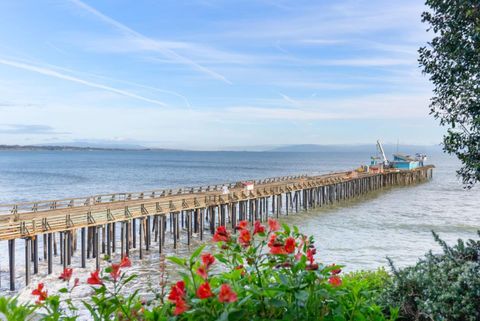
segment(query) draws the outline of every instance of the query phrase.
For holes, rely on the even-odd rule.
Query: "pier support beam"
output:
[[[53,233],[49,233],[47,236],[47,242],[48,242],[47,247],[47,251],[48,269],[48,274],[52,274],[53,270]]]
[[[9,262],[10,290],[11,291],[15,291],[15,239],[11,239],[13,240],[8,240],[8,244]]]
[[[30,280],[31,266],[30,261],[31,263],[31,243],[29,238],[25,238],[25,284],[29,286]]]
[[[85,227],[81,229],[81,267],[84,268],[86,267],[86,229]]]

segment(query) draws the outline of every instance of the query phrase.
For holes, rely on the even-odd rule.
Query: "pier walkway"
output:
[[[71,265],[72,258],[79,250],[81,258],[81,267],[86,267],[87,259],[96,259],[96,269],[100,269],[100,256],[109,255],[118,251],[122,256],[137,248],[140,260],[145,253],[154,249],[162,253],[168,235],[176,248],[182,236],[189,246],[193,236],[203,239],[205,231],[213,234],[217,226],[222,225],[234,228],[239,220],[264,221],[269,217],[276,217],[336,203],[387,187],[415,184],[432,178],[433,165],[429,165],[412,170],[387,170],[382,173],[358,173],[354,171],[312,176],[305,175],[280,177],[249,181],[248,184],[234,183],[195,188],[188,188],[130,193],[119,193],[86,197],[5,205],[0,204],[0,241],[8,241],[10,290],[14,292],[16,275],[15,264],[15,241],[22,238],[25,243],[25,284],[29,284],[32,273],[37,274],[39,265],[39,238],[41,242],[43,259],[47,262],[48,274],[52,273],[55,262],[67,267]]]

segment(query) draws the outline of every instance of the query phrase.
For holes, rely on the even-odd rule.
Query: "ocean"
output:
[[[125,192],[204,185],[295,174],[318,174],[353,169],[362,164],[368,164],[375,149],[362,152],[310,153],[276,152],[194,152],[146,151],[0,151],[0,203],[8,203],[85,196],[104,193]],[[318,250],[317,258],[324,263],[337,263],[345,266],[344,270],[373,269],[387,265],[386,257],[390,257],[399,267],[414,263],[428,250],[440,251],[440,247],[433,240],[431,231],[437,231],[447,242],[454,242],[459,238],[478,238],[476,233],[480,228],[480,191],[478,187],[471,190],[465,190],[454,172],[461,165],[454,158],[438,152],[429,156],[429,162],[436,166],[432,180],[415,186],[392,188],[338,205],[289,216],[282,219],[286,223],[299,226],[300,230],[315,237]],[[141,276],[134,286],[144,288],[158,284],[159,257],[156,250],[145,261],[135,262],[136,253],[131,254],[135,265],[132,270]],[[7,293],[8,283],[8,257],[6,253],[6,242],[0,242],[0,292]],[[46,276],[45,262],[40,262],[40,275],[34,276],[33,283],[44,280],[53,288],[60,286],[56,275]],[[17,242],[17,284],[21,285],[23,281],[23,242]],[[88,270],[77,269],[77,257],[72,264],[80,277],[86,278]],[[183,245],[174,254],[171,249],[169,254],[186,255],[190,249]],[[27,300],[31,286],[19,293]],[[55,268],[58,273],[62,266],[57,262]],[[88,289],[84,290],[80,296],[88,294]]]

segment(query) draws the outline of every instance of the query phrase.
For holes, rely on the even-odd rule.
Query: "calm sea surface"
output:
[[[83,152],[0,152],[0,203],[4,203],[84,196],[101,193],[130,192],[155,189],[205,185],[249,179],[307,173],[314,174],[351,169],[368,162],[373,150],[362,153],[285,153],[251,152],[173,152],[107,151]],[[317,241],[318,258],[325,263],[345,264],[347,270],[362,269],[372,269],[386,265],[386,256],[390,257],[400,266],[413,263],[429,249],[440,250],[431,237],[431,230],[438,232],[445,240],[452,242],[459,238],[474,238],[480,227],[480,189],[464,190],[455,175],[455,170],[460,164],[454,159],[439,153],[430,156],[430,162],[436,165],[433,181],[412,187],[394,188],[337,206],[290,216],[284,219],[287,223],[298,225],[304,233],[314,235]],[[135,286],[145,288],[145,284],[155,285],[158,281],[158,255],[155,250],[149,259],[137,263],[133,269],[143,277]],[[0,243],[0,280],[3,291],[8,286],[6,244]],[[17,242],[17,281],[20,285],[23,281],[23,242]],[[35,276],[34,282],[44,278],[46,269],[41,261],[41,275]],[[45,279],[52,288],[58,283],[54,275]],[[182,255],[189,251],[184,245],[177,254]],[[80,276],[86,276],[88,271],[77,270]],[[55,264],[58,271],[61,265]]]

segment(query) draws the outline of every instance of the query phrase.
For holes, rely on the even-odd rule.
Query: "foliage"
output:
[[[18,299],[15,297],[8,298],[4,297],[0,297],[0,320],[12,321],[25,320],[33,320],[34,307],[18,303]]]
[[[351,273],[344,276],[343,281],[343,295],[338,297],[339,305],[343,310],[344,314],[348,316],[347,320],[385,320],[383,310],[387,309],[388,314],[391,320],[395,320],[398,315],[398,308],[390,308],[379,304],[379,299],[384,289],[390,281],[390,276],[383,268],[376,271],[360,271]]]
[[[372,286],[359,275],[348,276],[346,286],[340,275],[342,267],[335,265],[325,265],[315,261],[314,256],[316,252],[313,239],[302,234],[295,228],[284,225],[282,231],[275,221],[271,221],[268,231],[257,221],[253,232],[247,229],[246,222],[239,222],[239,236],[236,238],[222,230],[218,231],[213,238],[220,242],[220,252],[213,257],[222,264],[225,272],[211,275],[207,266],[197,260],[198,251],[189,260],[171,259],[184,269],[183,278],[185,293],[179,303],[176,297],[170,298],[174,306],[188,306],[178,316],[178,320],[385,320],[381,308],[374,303],[373,299],[381,283],[378,279]],[[218,294],[222,285],[227,284],[238,298],[228,303],[221,303]],[[209,284],[213,294],[202,298],[199,294],[200,284]],[[372,273],[371,279],[380,278]]]
[[[352,273],[342,278],[342,267],[334,264],[326,265],[315,261],[316,251],[313,238],[300,233],[296,227],[282,226],[275,220],[269,220],[268,228],[258,221],[251,228],[247,221],[240,221],[234,234],[219,226],[213,238],[218,244],[217,254],[203,253],[205,247],[200,247],[187,258],[170,257],[169,260],[179,266],[181,279],[172,285],[169,292],[164,291],[162,282],[155,300],[143,302],[136,291],[127,295],[129,284],[136,276],[127,274],[122,270],[132,265],[127,257],[117,264],[113,264],[102,271],[94,271],[86,281],[92,288],[92,296],[83,303],[89,312],[91,320],[99,321],[114,320],[142,320],[149,321],[172,320],[333,320],[396,320],[397,309],[388,309],[377,304],[378,298],[389,277],[385,271]],[[78,319],[77,309],[71,301],[71,295],[80,281],[76,278],[71,286],[72,269],[66,269],[59,278],[68,284],[58,295],[49,295],[42,283],[31,293],[39,298],[34,308],[40,321],[72,321]],[[383,311],[389,311],[389,318],[384,316]]]
[[[396,270],[391,262],[393,273],[392,281],[387,287],[382,300],[384,304],[400,306],[401,320],[458,320],[467,321],[480,320],[480,241],[469,240],[465,243],[461,240],[453,247],[449,246],[434,233],[435,240],[443,247],[443,253],[435,255],[431,251],[415,265],[401,270]]]
[[[467,187],[471,187],[480,180],[480,88],[479,84],[480,74],[480,2],[476,0],[427,0],[425,4],[431,8],[422,14],[422,21],[429,24],[429,30],[434,32],[435,37],[426,46],[419,49],[419,61],[424,73],[428,74],[434,86],[434,96],[431,100],[431,113],[441,124],[449,127],[447,133],[444,137],[444,151],[455,154],[464,165],[458,172]]]

